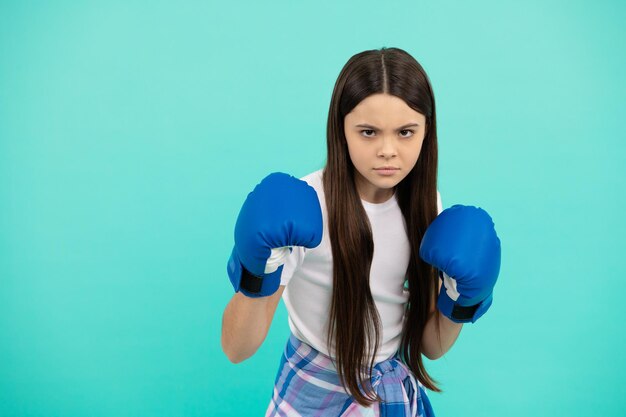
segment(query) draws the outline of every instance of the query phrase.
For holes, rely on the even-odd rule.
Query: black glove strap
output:
[[[262,283],[262,278],[253,275],[242,266],[242,275],[240,283],[240,287],[249,292],[255,294],[259,293],[261,291]]]
[[[480,305],[480,303],[473,306],[462,306],[455,304],[452,311],[452,318],[459,320],[471,320],[473,317],[476,311]]]

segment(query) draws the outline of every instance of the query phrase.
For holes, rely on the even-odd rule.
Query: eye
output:
[[[411,134],[401,135],[401,136],[405,138],[408,138],[414,135],[414,131],[409,129],[405,129],[400,131],[401,132],[408,132]],[[365,137],[373,137],[369,134],[364,132],[376,132],[372,129],[365,129],[360,131]]]

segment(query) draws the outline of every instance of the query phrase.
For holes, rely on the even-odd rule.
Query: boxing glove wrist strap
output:
[[[479,307],[481,303],[471,306],[462,306],[455,303],[452,309],[451,316],[454,320],[466,322],[469,321],[473,318],[476,311]]]
[[[467,305],[469,300],[465,299],[456,292],[456,286],[454,280],[452,280],[444,273],[444,282],[441,288],[437,302],[438,309],[447,317],[453,321],[459,323],[463,323],[474,322],[480,318],[491,306],[494,293],[490,293],[487,297],[477,304]],[[451,283],[452,285],[448,288]]]
[[[240,288],[252,294],[257,294],[261,292],[262,287],[263,279],[251,274],[246,268],[242,266],[242,272],[240,284]]]

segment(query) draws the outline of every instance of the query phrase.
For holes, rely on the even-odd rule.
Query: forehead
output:
[[[399,124],[413,122],[423,123],[425,120],[425,116],[409,107],[405,101],[398,97],[386,94],[375,94],[367,97],[358,104],[346,117],[356,122],[361,121],[376,124],[380,126],[387,124]]]

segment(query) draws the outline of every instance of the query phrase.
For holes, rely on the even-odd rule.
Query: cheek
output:
[[[348,141],[347,143],[349,155],[353,160],[357,160],[364,159],[367,153],[367,151],[366,147],[356,144],[353,142]]]
[[[417,160],[421,154],[421,152],[423,148],[423,139],[418,145],[411,150],[414,159]]]

